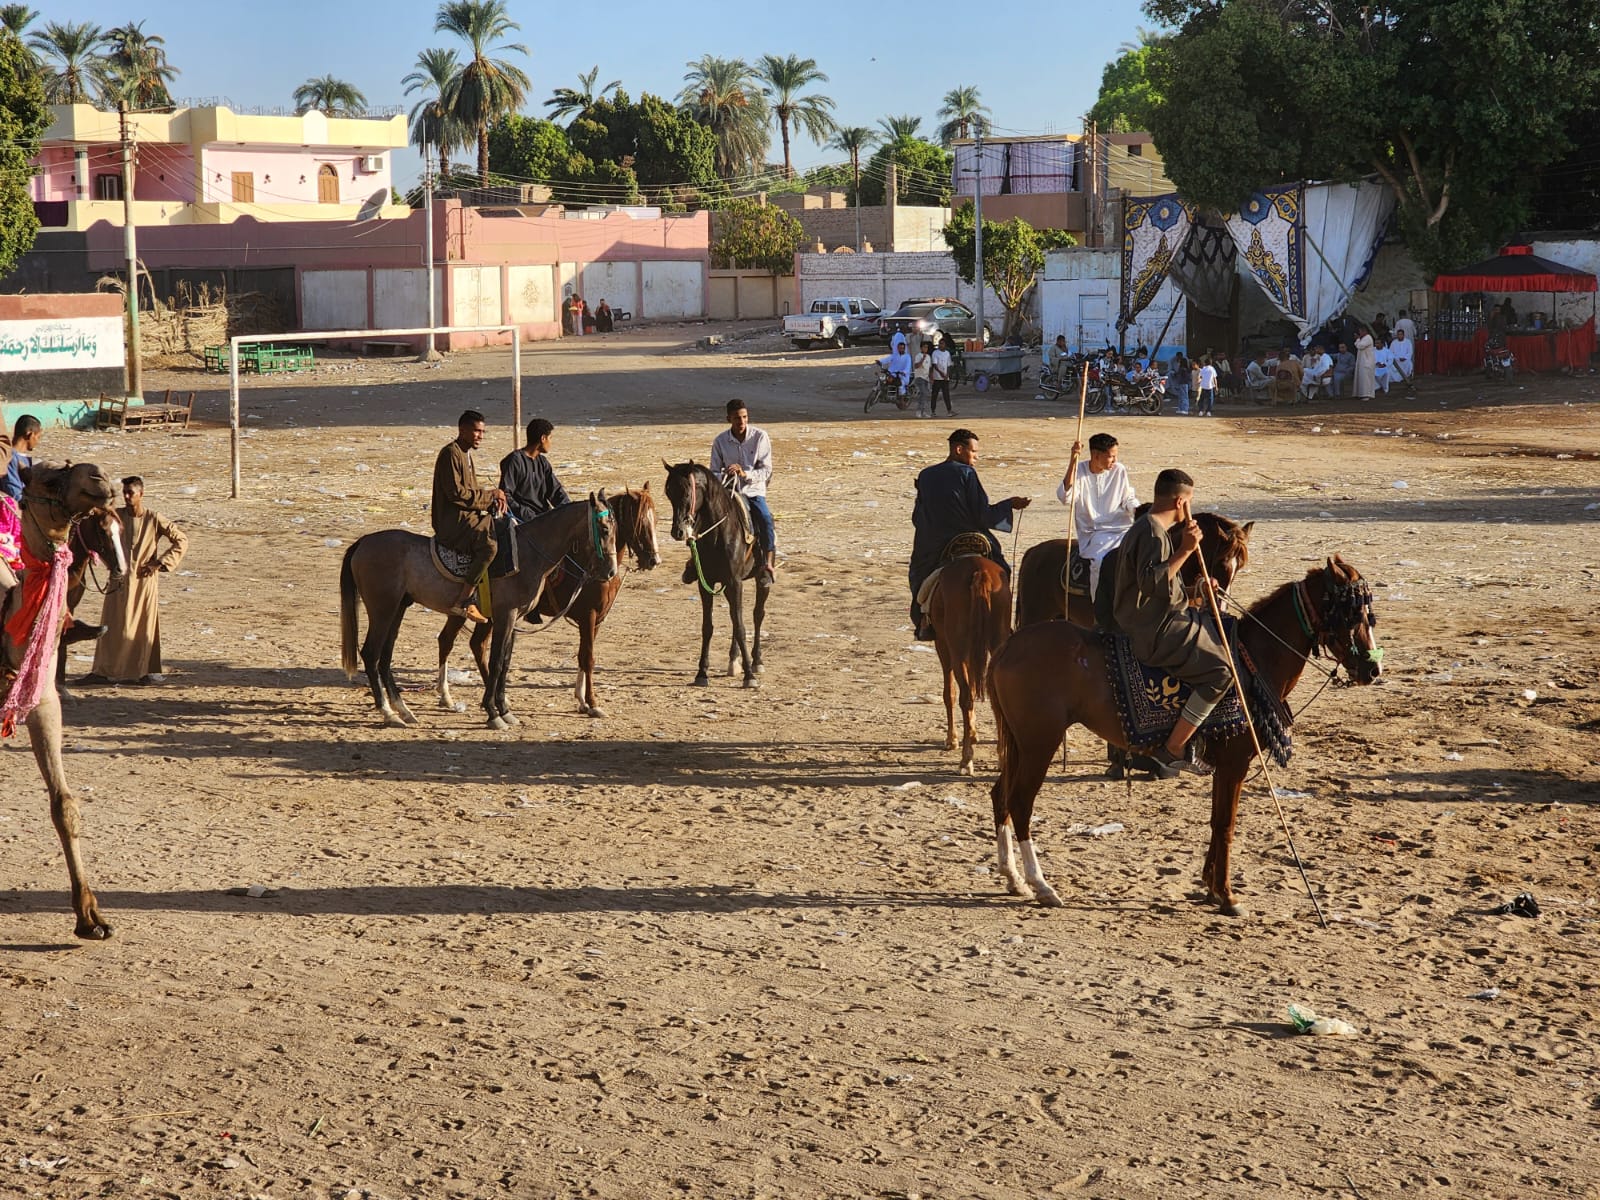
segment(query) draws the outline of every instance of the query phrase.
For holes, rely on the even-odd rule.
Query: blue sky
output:
[[[646,90],[670,98],[681,89],[685,63],[706,53],[751,58],[767,53],[813,57],[831,81],[822,89],[836,100],[840,123],[873,126],[883,115],[918,114],[931,134],[941,96],[954,85],[977,85],[999,131],[1015,133],[1077,132],[1098,91],[1102,67],[1146,24],[1137,0],[1022,1],[986,7],[934,5],[924,10],[939,15],[919,28],[893,5],[825,4],[812,0],[739,4],[717,1],[670,6],[632,0],[604,3],[538,5],[512,0],[511,13],[531,54],[523,64],[533,83],[527,112],[543,116],[542,102],[557,86],[576,86],[577,74],[598,64],[601,83],[618,78],[633,96]],[[69,0],[61,4],[37,1],[43,21],[93,22],[107,27],[142,18],[146,32],[164,37],[170,60],[181,72],[173,90],[177,98],[229,97],[238,107],[289,105],[294,88],[309,77],[332,73],[355,84],[374,106],[405,103],[400,83],[420,50],[452,41],[433,32],[434,0],[391,0],[381,5],[302,0],[204,5],[166,0]],[[794,146],[800,167],[841,159],[800,137]],[[396,162],[401,187],[419,171],[414,153]],[[975,27],[970,14],[977,10],[992,18]]]

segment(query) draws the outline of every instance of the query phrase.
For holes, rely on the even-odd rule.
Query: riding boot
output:
[[[767,582],[771,583],[775,581],[775,552],[769,550],[765,556],[764,562],[762,568],[762,574]]]
[[[523,619],[525,623],[534,626],[542,625],[543,619],[537,608],[530,608],[524,615]]]

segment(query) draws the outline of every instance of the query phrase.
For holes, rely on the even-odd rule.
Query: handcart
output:
[[[1003,347],[983,350],[969,350],[964,352],[965,370],[975,390],[983,393],[996,384],[1004,390],[1016,390],[1022,385],[1024,349],[1020,347]]]

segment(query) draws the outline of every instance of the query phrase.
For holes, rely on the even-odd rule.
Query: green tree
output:
[[[1100,133],[1149,131],[1153,113],[1161,98],[1151,77],[1153,58],[1161,52],[1161,39],[1152,39],[1147,31],[1141,30],[1146,44],[1125,47],[1124,52],[1104,68],[1098,98],[1087,116],[1098,125]]]
[[[563,87],[555,89],[545,104],[551,120],[557,120],[569,115],[584,115],[597,101],[621,89],[620,81],[611,81],[596,91],[595,85],[599,75],[599,68],[596,64],[589,73],[580,73],[578,77],[581,86],[577,89]]]
[[[903,114],[898,116],[887,116],[879,120],[879,126],[884,142],[893,143],[906,139],[916,139],[923,119],[909,114]]]
[[[43,84],[34,60],[15,33],[0,31],[0,277],[10,272],[20,257],[30,251],[39,227],[29,190],[30,159],[38,153],[41,136],[50,122]]]
[[[992,125],[989,108],[981,103],[980,92],[976,86],[961,86],[952,89],[945,94],[938,116],[943,119],[939,132],[940,143],[946,147],[956,138],[966,138],[975,133],[982,135],[987,134]]]
[[[493,175],[555,184],[567,177],[569,161],[573,152],[565,131],[554,122],[519,114],[508,114],[491,127],[489,136],[490,166]]]
[[[487,185],[489,178],[488,130],[494,121],[519,109],[530,85],[526,72],[503,58],[490,57],[495,51],[528,54],[527,48],[519,43],[499,44],[521,25],[511,20],[505,0],[446,0],[437,11],[435,31],[454,34],[467,43],[471,56],[451,81],[444,100],[453,117],[476,135],[480,184]]]
[[[364,114],[366,107],[366,97],[352,83],[329,75],[309,79],[294,90],[293,98],[298,114],[316,110],[330,117],[358,117]]]
[[[180,73],[167,62],[163,37],[143,33],[143,22],[129,22],[125,25],[106,30],[101,39],[106,52],[104,99],[113,104],[127,102],[132,109],[148,111],[174,108],[169,86]]]
[[[459,122],[445,101],[445,96],[460,67],[456,51],[448,49],[430,48],[419,53],[414,69],[401,79],[405,95],[420,95],[409,114],[410,142],[426,152],[430,147],[438,152],[440,178],[447,178],[451,175],[450,152],[468,144],[469,132]]]
[[[942,148],[922,139],[906,136],[880,146],[863,170],[860,186],[860,203],[869,207],[885,203],[887,168],[891,162],[895,163],[897,176],[896,201],[901,204],[939,206],[948,205],[951,191],[952,156]]]
[[[1160,97],[1149,122],[1170,177],[1189,198],[1206,207],[1232,212],[1253,190],[1299,179],[1353,179],[1376,173],[1392,189],[1408,247],[1429,275],[1481,253],[1520,224],[1537,171],[1566,152],[1572,114],[1596,106],[1600,80],[1600,22],[1556,0],[1392,0],[1381,7],[1343,0],[1147,0],[1146,13],[1178,29],[1151,60],[1153,83]]]
[[[1007,335],[1020,324],[1022,313],[1035,286],[1048,250],[1075,245],[1077,240],[1067,231],[1056,229],[1036,229],[1020,217],[1006,222],[983,221],[983,280],[995,293],[1005,310],[1005,327],[1002,332]],[[962,204],[942,231],[961,277],[970,284],[976,281],[976,229],[973,205]]]
[[[106,65],[100,49],[104,31],[93,23],[50,22],[30,37],[28,44],[37,59],[42,73],[45,99],[50,104],[88,104],[98,99],[105,81]]]
[[[716,167],[718,175],[724,179],[760,168],[770,142],[766,101],[752,68],[741,59],[727,59],[706,55],[689,64],[678,102],[694,120],[710,128],[717,140]]]
[[[795,256],[804,233],[800,222],[783,210],[751,198],[739,198],[729,202],[717,211],[716,218],[719,232],[710,249],[713,260],[731,262],[744,267],[767,270],[776,275],[792,273]]]
[[[597,163],[609,161],[631,169],[639,185],[648,187],[675,185],[708,186],[716,181],[716,139],[711,130],[658,97],[646,93],[635,103],[619,88],[610,97],[597,100],[566,129],[573,150]]]
[[[861,169],[860,156],[863,151],[871,148],[879,139],[879,134],[866,127],[840,127],[829,144],[831,148],[839,150],[848,155],[851,174],[852,204],[860,204],[861,184]]]
[[[820,145],[836,125],[832,116],[834,101],[825,95],[803,93],[813,83],[828,82],[828,76],[819,70],[814,59],[802,59],[792,54],[782,59],[770,54],[762,56],[755,68],[755,74],[763,82],[763,90],[773,117],[779,126],[783,151],[784,178],[793,178],[793,170],[790,149],[790,126],[802,127],[813,140]]]
[[[25,4],[12,3],[0,5],[0,25],[21,39],[27,29],[39,16],[38,11]]]

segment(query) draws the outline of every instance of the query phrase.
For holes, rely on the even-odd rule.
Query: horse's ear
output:
[[[673,466],[664,458],[662,458],[662,465],[667,470],[670,476]]]
[[[609,502],[606,493],[606,489],[602,486],[598,494],[598,503],[599,507],[603,508],[607,507]]]
[[[1336,579],[1345,579],[1347,574],[1343,561],[1336,552],[1334,555],[1327,560],[1327,569],[1330,575]]]
[[[1250,534],[1253,528],[1255,522],[1253,520],[1246,523],[1240,528],[1239,533],[1240,539],[1245,542],[1248,542]]]
[[[647,478],[640,490],[645,493],[648,493],[650,489],[650,484]]]

